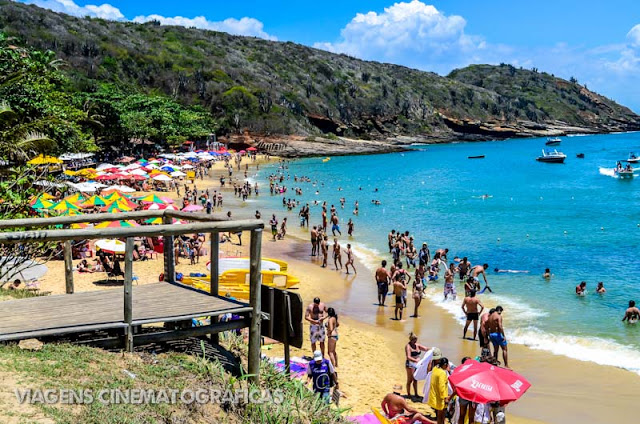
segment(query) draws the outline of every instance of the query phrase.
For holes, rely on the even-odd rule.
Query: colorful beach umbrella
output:
[[[76,204],[81,202],[85,200],[84,196],[79,192],[75,193],[75,194],[65,197],[64,200],[66,200],[72,203]]]
[[[250,147],[246,150],[249,151],[257,151],[258,149],[254,147]]]
[[[139,224],[132,220],[121,220],[119,221],[108,221],[102,222],[96,225],[95,224],[95,228],[123,228],[136,227],[140,226]]]
[[[71,209],[67,209],[59,212],[58,215],[63,216],[75,216],[83,214],[78,210]]]
[[[107,253],[112,253],[121,254],[125,253],[126,246],[124,242],[114,239],[103,239],[96,241],[95,246],[98,249],[103,251]]]
[[[113,202],[104,207],[100,209],[102,212],[113,213],[118,213],[124,211],[130,211],[133,209],[128,206],[120,201],[113,201]]]
[[[486,363],[472,360],[467,360],[464,365],[457,367],[453,372],[449,378],[449,382],[460,397],[469,401],[486,404],[492,402],[499,402],[502,406],[518,399],[529,389],[531,385],[524,377],[513,371]]]
[[[40,165],[57,164],[61,164],[63,161],[57,158],[50,156],[46,156],[43,154],[40,155],[27,162],[30,165]]]
[[[71,229],[82,229],[86,228],[91,227],[91,224],[87,223],[73,223],[75,224],[71,224]]]
[[[93,195],[82,203],[81,206],[83,208],[88,208],[98,206],[106,206],[108,203],[108,201],[101,197],[96,195]]]
[[[144,203],[155,203],[162,204],[166,202],[155,194],[150,194],[140,197],[137,198],[138,201],[142,201]]]
[[[52,210],[57,211],[75,210],[79,210],[81,208],[73,203],[72,203],[65,199],[63,199],[63,200],[54,205],[54,206],[48,209]]]
[[[183,212],[196,212],[204,209],[203,208],[203,207],[199,205],[191,204],[193,205],[189,205],[182,209]]]
[[[51,208],[54,204],[54,203],[48,200],[41,197],[34,200],[36,201],[32,203],[31,206],[34,209],[47,209]]]

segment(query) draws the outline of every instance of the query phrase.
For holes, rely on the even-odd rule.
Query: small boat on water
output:
[[[640,162],[640,157],[638,157],[635,153],[631,152],[631,154],[630,152],[627,160],[626,158],[626,162],[631,163],[636,163]]]
[[[485,158],[485,155],[478,155],[474,156],[468,156],[468,159],[481,159]]]
[[[584,153],[579,153],[575,156],[578,158],[583,158],[585,157]]]
[[[545,144],[545,145],[550,146],[555,146],[560,144],[562,140],[562,139],[561,139],[557,137],[553,138],[548,138],[546,143]]]
[[[552,163],[563,163],[567,156],[563,153],[555,149],[553,150],[546,150],[542,149],[542,155],[537,157],[536,160],[541,162]]]
[[[624,179],[634,178],[634,170],[631,165],[632,164],[627,164],[627,165],[623,167],[621,163],[617,161],[616,167],[614,170],[615,175],[619,178]]]

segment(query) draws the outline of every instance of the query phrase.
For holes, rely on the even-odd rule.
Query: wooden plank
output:
[[[210,289],[209,291],[210,295],[217,296],[219,293],[219,233],[213,231],[210,235]],[[211,342],[215,344],[219,344],[219,337],[217,333],[211,335]],[[210,318],[212,325],[218,322],[218,318],[212,315]]]
[[[235,320],[237,321],[232,321],[203,326],[164,332],[135,335],[134,341],[136,345],[141,345],[158,342],[183,339],[185,338],[201,336],[214,333],[244,328],[248,326],[248,322],[244,320]]]
[[[174,240],[174,236],[166,236],[163,238],[164,248],[163,246],[164,256],[164,268],[165,276],[164,281],[171,282],[175,282],[175,259]],[[172,218],[167,215],[163,215],[163,225],[172,225]]]
[[[71,242],[68,240],[64,242],[64,260],[65,278],[66,294],[73,294],[74,292],[73,274],[72,251]]]
[[[261,264],[261,251],[262,229],[255,229],[251,231],[250,246],[250,305],[253,309],[251,319],[251,324],[249,328],[249,337],[248,368],[249,378],[255,385],[259,384],[260,357],[261,349],[260,343],[261,337],[261,282],[260,278]]]
[[[133,318],[133,289],[132,285],[133,267],[133,258],[134,238],[132,237],[126,238],[125,257],[124,288],[124,321],[127,325],[126,337],[125,340],[125,349],[129,352],[133,352],[133,328],[132,324]]]
[[[97,325],[87,325],[67,327],[45,330],[31,331],[7,334],[0,334],[0,342],[25,339],[60,335],[85,332],[93,331],[97,331],[118,328],[125,328],[126,324],[119,322],[115,323],[108,323]]]
[[[264,225],[263,221],[255,220],[247,220],[212,222],[178,225],[164,225],[133,227],[107,228],[96,229],[94,228],[67,230],[68,229],[54,230],[26,231],[0,233],[0,243],[22,243],[30,241],[38,242],[51,241],[59,241],[83,239],[114,238],[124,238],[134,236],[146,237],[153,236],[172,236],[185,234],[219,232],[237,232],[248,230],[262,229]],[[128,219],[128,213],[117,214],[119,220]],[[63,217],[67,219],[76,217]]]

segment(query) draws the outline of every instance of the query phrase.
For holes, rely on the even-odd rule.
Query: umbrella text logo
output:
[[[518,380],[509,387],[512,387],[516,392],[520,392],[523,384],[520,380]]]
[[[492,392],[493,390],[493,386],[486,384],[480,382],[476,380],[472,380],[471,383],[471,388],[474,389],[480,389],[488,392]]]

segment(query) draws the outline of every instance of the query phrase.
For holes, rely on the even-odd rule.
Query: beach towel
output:
[[[379,424],[380,422],[373,413],[368,413],[363,415],[357,416],[347,417],[347,421],[348,420],[354,423],[361,424]]]
[[[416,368],[414,372],[414,378],[418,381],[424,380],[427,378],[428,370],[429,365],[432,360],[433,356],[433,349],[429,349],[425,354],[423,358],[417,363]]]

